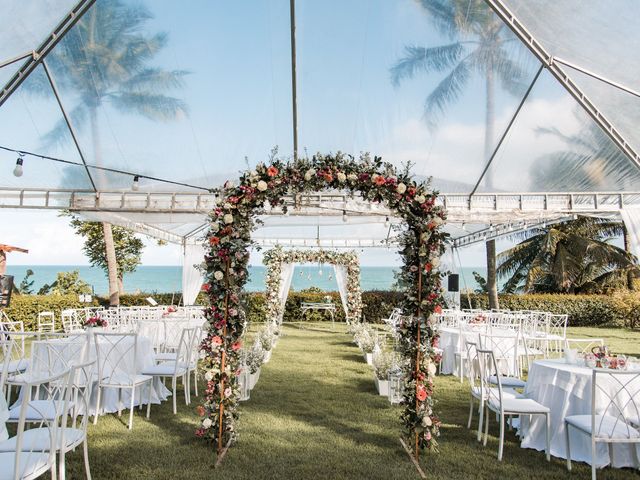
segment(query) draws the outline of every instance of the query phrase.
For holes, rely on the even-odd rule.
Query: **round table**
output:
[[[563,359],[536,360],[531,365],[525,391],[526,396],[550,408],[551,412],[551,454],[557,457],[566,458],[565,428],[565,417],[573,415],[591,415],[592,369],[584,366],[569,364]],[[609,454],[608,446],[603,443],[597,443],[596,463],[599,468],[612,464],[615,468],[634,467],[632,448],[637,448],[640,455],[640,448],[627,444],[613,444],[613,461]],[[545,447],[545,430],[544,419],[534,417],[530,419],[525,417],[521,421],[522,448],[530,448],[542,451]],[[591,437],[571,427],[570,432],[571,454],[572,460],[581,461],[591,464]],[[605,399],[595,401],[597,406],[603,404]],[[611,390],[616,389],[615,385],[611,385]]]

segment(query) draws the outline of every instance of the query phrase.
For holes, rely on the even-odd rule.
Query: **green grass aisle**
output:
[[[196,425],[195,400],[191,407],[185,407],[182,392],[178,393],[179,413],[173,416],[170,402],[153,407],[150,422],[137,410],[132,433],[115,415],[101,417],[97,426],[89,425],[91,467],[94,479],[284,479],[418,479],[414,468],[398,441],[401,407],[391,407],[385,398],[376,395],[372,371],[341,326],[338,334],[313,326],[304,331],[294,325],[285,325],[282,336],[269,363],[263,366],[260,379],[249,401],[241,403],[240,440],[227,454],[220,468],[213,470],[215,458],[212,449],[192,435]],[[450,377],[439,377],[437,385],[438,411],[444,423],[439,454],[423,453],[421,464],[430,479],[540,479],[588,478],[590,471],[586,465],[575,462],[573,474],[566,472],[564,460],[554,458],[549,465],[541,452],[520,449],[514,432],[508,432],[503,463],[497,462],[496,422],[492,421],[489,442],[486,448],[476,442],[474,432],[467,430],[468,386]],[[83,478],[82,456],[81,449],[67,457],[67,478]],[[599,473],[598,479],[640,478],[630,470],[604,470]],[[620,346],[630,353],[637,353],[638,338],[634,338],[634,347],[620,338]],[[595,335],[601,332],[584,331],[580,334]],[[607,337],[608,330],[598,335]]]

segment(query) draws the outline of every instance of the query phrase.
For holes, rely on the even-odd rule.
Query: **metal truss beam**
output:
[[[102,191],[60,189],[16,189],[3,186],[0,190],[0,208],[15,208],[127,213],[186,213],[207,215],[216,205],[218,200],[215,194],[202,193],[168,192]],[[520,214],[531,216],[553,213],[615,213],[630,205],[640,205],[640,192],[568,192],[564,193],[546,192],[513,192],[515,193],[476,194],[470,198],[466,193],[440,193],[437,202],[445,208],[451,221],[460,221],[466,218],[476,219],[486,215],[489,220],[491,215]],[[378,217],[383,221],[389,216],[393,221],[393,213],[382,205],[369,202],[357,196],[352,197],[341,193],[323,193],[292,197],[287,195],[284,200],[288,207],[288,216],[322,216],[335,217],[342,216],[345,211],[349,217],[367,216]],[[265,216],[283,216],[282,208],[266,206]]]
[[[75,6],[64,18],[41,44],[32,53],[29,58],[11,78],[5,85],[0,92],[0,108],[6,101],[17,89],[36,68],[39,63],[49,54],[58,43],[91,7],[97,0],[80,0]]]
[[[640,170],[640,157],[633,147],[628,143],[622,135],[570,77],[554,58],[537,40],[508,8],[502,0],[484,0],[489,6],[507,25],[514,33],[545,66],[556,79],[610,138],[630,159]]]
[[[285,238],[260,237],[251,239],[258,245],[265,247],[270,247],[278,245],[286,247],[294,247],[299,248],[310,247],[333,248],[386,248],[392,246],[397,245],[397,239],[392,237],[388,241],[385,239],[334,239],[326,238],[322,239],[312,238],[301,238],[297,239]]]

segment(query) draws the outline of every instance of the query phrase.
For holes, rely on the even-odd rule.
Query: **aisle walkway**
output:
[[[346,334],[312,330],[301,330],[294,326],[285,326],[284,335],[273,354],[272,360],[263,369],[260,380],[249,401],[244,406],[241,421],[241,441],[225,461],[224,470],[232,478],[252,478],[248,477],[234,477],[236,472],[251,473],[257,478],[280,478],[284,479],[307,478],[407,478],[415,473],[399,446],[399,407],[391,407],[385,398],[376,395],[371,368],[364,361],[362,356]]]

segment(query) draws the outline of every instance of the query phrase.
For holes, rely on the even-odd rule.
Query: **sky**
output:
[[[237,171],[265,160],[275,145],[286,158],[292,151],[289,0],[231,2],[191,1],[188,6],[171,0],[125,1],[148,6],[152,17],[141,30],[148,35],[166,32],[167,44],[150,62],[155,67],[186,72],[183,87],[166,92],[185,101],[189,111],[169,122],[155,122],[115,107],[106,95],[97,111],[96,137],[85,119],[76,121],[79,143],[88,162],[207,187],[237,176]],[[482,77],[473,74],[434,130],[424,119],[424,100],[448,72],[421,72],[395,86],[389,69],[406,54],[406,47],[429,47],[448,44],[453,40],[437,31],[417,2],[411,0],[387,1],[383,0],[323,1],[300,0],[296,1],[299,135],[301,150],[307,153],[344,151],[353,155],[366,150],[398,165],[412,160],[415,174],[434,177],[434,185],[446,192],[469,191],[483,169],[486,95]],[[578,133],[589,120],[546,71],[537,82],[489,172],[497,191],[529,191],[539,158],[567,147],[557,137],[540,135],[539,127],[556,128],[566,135]],[[37,76],[32,77],[0,109],[0,144],[78,161],[79,156],[68,136],[51,145],[43,139],[63,119],[53,97],[34,94]],[[84,264],[80,241],[55,213],[0,210],[0,241],[30,246],[32,253],[14,261],[32,264]],[[15,155],[0,151],[0,186],[19,188],[90,188],[89,180],[81,167],[66,167],[27,156],[22,178],[12,177]],[[0,59],[22,52],[53,24],[51,12],[35,9],[27,22],[18,22],[0,34]],[[103,70],[68,89],[74,79],[67,70],[54,71],[65,107],[73,113],[83,98],[93,98]],[[509,94],[498,85],[495,94],[495,142],[514,113],[520,97]],[[180,249],[174,246],[158,247],[149,241],[142,262],[151,265],[180,264]],[[539,64],[515,39],[506,48],[525,70],[525,84],[532,79]],[[91,172],[101,188],[129,189],[132,177]],[[363,264],[384,265],[398,262],[386,249],[363,253]],[[470,266],[485,262],[482,244],[461,253]],[[16,65],[0,69],[0,82],[5,78]],[[62,11],[66,1],[45,0]],[[88,39],[76,36],[77,47]]]

